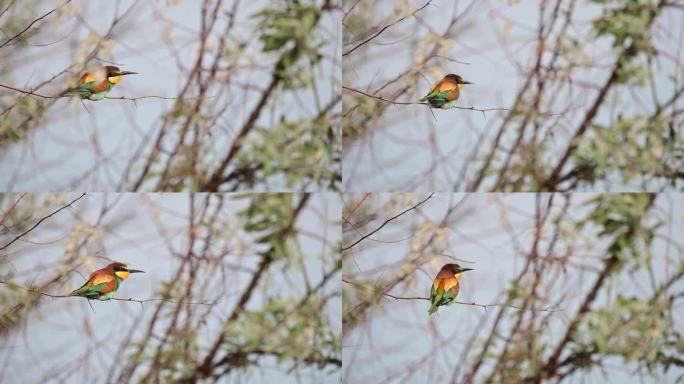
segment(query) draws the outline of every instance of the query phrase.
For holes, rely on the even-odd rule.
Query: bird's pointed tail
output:
[[[438,305],[437,307],[436,303],[433,303],[428,311],[429,315],[431,315],[437,311]]]
[[[58,95],[61,97],[74,95],[76,93],[78,93],[78,89],[74,88],[67,88]]]
[[[85,296],[85,295],[91,287],[87,282],[79,288],[75,290],[74,290],[68,295],[73,296]]]

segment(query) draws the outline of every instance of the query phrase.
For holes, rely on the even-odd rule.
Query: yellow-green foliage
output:
[[[579,166],[586,165],[593,167],[593,177],[603,177],[607,174],[614,173],[619,174],[624,183],[629,183],[640,177],[645,177],[649,179],[660,177],[671,179],[675,178],[678,167],[684,159],[684,146],[681,140],[676,140],[677,134],[671,120],[667,115],[620,117],[611,125],[594,124],[589,132],[583,137],[573,158],[575,164]]]
[[[275,357],[279,363],[289,363],[295,365],[305,361],[323,368],[329,358],[336,358],[341,349],[341,338],[331,330],[326,316],[321,316],[320,309],[323,304],[323,298],[317,295],[313,295],[303,302],[296,299],[278,298],[274,297],[268,298],[262,310],[243,312],[238,321],[231,324],[225,331],[227,335],[226,339],[230,341],[227,347],[229,354],[231,350],[236,354],[248,354],[271,355]]]
[[[298,185],[305,186],[313,186],[327,183],[326,187],[334,190],[339,189],[339,183],[341,179],[339,165],[340,161],[339,156],[340,150],[336,130],[333,125],[332,117],[326,115],[315,118],[286,121],[281,121],[271,128],[262,127],[255,129],[254,134],[243,144],[243,148],[237,162],[237,169],[235,173],[243,177],[243,182],[248,183],[252,179],[267,179],[282,174],[290,190]]]
[[[8,112],[0,115],[0,146],[9,142],[7,141],[17,141],[24,137],[30,127],[29,123],[40,118],[44,109],[44,102],[35,98],[21,96],[9,103],[3,103],[0,99],[0,110]]]
[[[610,306],[605,306],[590,313],[585,317],[575,336],[576,340],[573,350],[577,351],[589,351],[601,355],[613,355],[622,357],[626,363],[636,363],[650,371],[661,364],[668,368],[672,362],[669,357],[680,355],[684,352],[684,346],[677,347],[677,340],[681,339],[672,323],[672,303],[669,298],[663,296],[652,299],[643,299],[618,295]],[[590,360],[583,360],[583,367],[589,368],[592,364]]]

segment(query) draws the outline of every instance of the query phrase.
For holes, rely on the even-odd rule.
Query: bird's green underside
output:
[[[450,304],[454,301],[455,297],[454,292],[456,291],[453,287],[448,290],[444,292],[438,292],[433,286],[431,289],[431,302],[432,304],[429,310],[430,314],[437,311],[437,307]]]
[[[116,289],[110,292],[102,294],[102,290],[106,288],[106,283],[99,284],[90,286],[86,283],[80,288],[72,292],[72,295],[85,297],[92,300],[96,299],[99,300],[110,300],[116,293],[120,284],[121,280],[117,278],[117,282]]]
[[[82,99],[88,99],[94,101],[98,101],[104,99],[112,89],[115,85],[110,83],[107,90],[103,92],[93,93],[93,88],[96,82],[88,82],[68,90],[66,93],[78,95]]]
[[[449,97],[452,91],[444,91],[440,92],[432,91],[420,101],[427,101],[432,107],[437,108],[447,109],[452,108],[456,106],[456,100],[449,101]]]

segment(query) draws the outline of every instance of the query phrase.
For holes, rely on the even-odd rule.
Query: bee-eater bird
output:
[[[459,291],[459,280],[460,282],[462,272],[473,270],[469,268],[462,268],[457,264],[446,264],[441,269],[434,279],[431,289],[431,306],[429,310],[429,314],[436,312],[439,306],[450,305],[455,299]]]
[[[112,66],[106,66],[95,71],[88,71],[83,74],[76,85],[63,92],[62,95],[74,95],[84,99],[95,101],[104,99],[116,84],[120,82],[123,76],[138,73],[129,71],[121,71],[118,67]]]
[[[97,270],[91,274],[87,281],[78,289],[71,293],[72,296],[83,296],[90,300],[109,300],[114,296],[122,281],[128,278],[130,273],[144,273],[144,271],[132,269],[129,269],[125,263],[114,262],[101,269]]]
[[[471,84],[471,83],[462,79],[461,76],[454,74],[448,74],[434,86],[428,94],[419,101],[426,101],[434,108],[448,109],[456,106],[456,102],[459,97],[461,88],[466,84]]]

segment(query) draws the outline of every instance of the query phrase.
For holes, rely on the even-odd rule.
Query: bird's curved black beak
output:
[[[132,269],[128,269],[128,272],[131,273],[145,273],[145,271]]]
[[[460,84],[471,84],[473,83],[463,80],[462,81],[461,79]],[[467,269],[470,270],[472,269]]]
[[[119,73],[119,76],[121,76],[133,74],[138,74],[137,72],[127,71],[123,71]],[[143,271],[138,271],[141,272]]]
[[[467,271],[474,270],[470,268],[460,268],[459,270],[459,274],[460,273]]]

